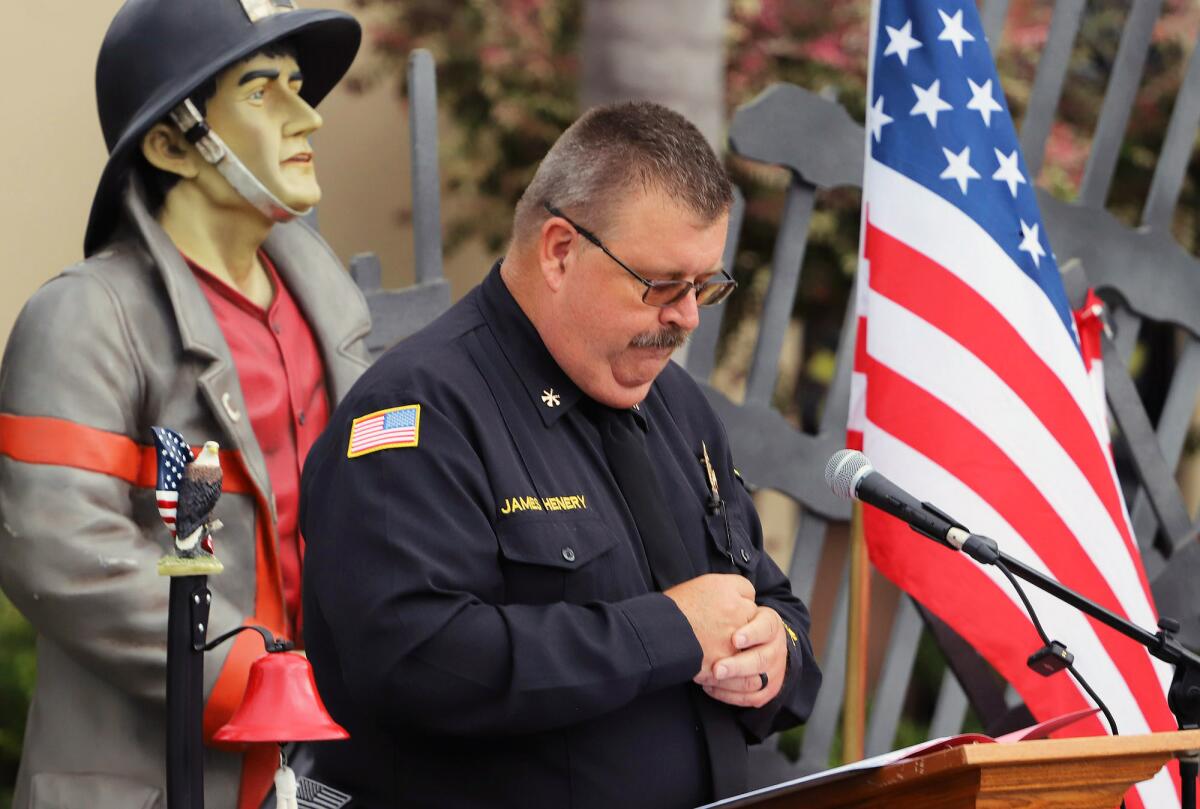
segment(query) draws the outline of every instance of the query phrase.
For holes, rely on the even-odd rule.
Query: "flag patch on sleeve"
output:
[[[411,404],[378,411],[356,418],[352,423],[347,454],[348,459],[387,449],[414,447],[419,446],[420,404]]]

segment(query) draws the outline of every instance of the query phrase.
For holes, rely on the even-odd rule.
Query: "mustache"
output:
[[[675,349],[684,345],[690,337],[690,331],[676,325],[669,325],[660,330],[638,334],[630,342],[630,346],[636,348],[663,349]]]

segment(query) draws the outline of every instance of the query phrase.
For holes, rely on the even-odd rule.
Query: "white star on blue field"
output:
[[[1036,194],[1019,149],[1018,140],[974,3],[961,0],[881,0],[872,91],[867,110],[868,141],[872,157],[931,190],[978,222],[1025,273],[1043,288],[1069,331],[1073,334],[1072,317],[1037,204]]]

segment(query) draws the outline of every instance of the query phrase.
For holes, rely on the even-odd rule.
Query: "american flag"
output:
[[[190,446],[177,431],[167,428],[155,426],[152,429],[156,449],[157,467],[156,497],[158,510],[173,538],[176,534],[175,528],[177,509],[179,484],[183,477],[184,467],[193,461],[193,454]]]
[[[394,447],[416,446],[418,440],[419,418],[419,405],[413,404],[380,411],[353,420],[347,455],[353,457],[376,450]]]
[[[876,0],[873,18],[863,202],[862,259],[857,290],[858,323],[849,444],[861,448],[880,472],[998,542],[1003,550],[1145,628],[1155,627],[1156,614],[1112,465],[1104,404],[1088,372],[1097,370],[1095,342],[1077,330],[974,2],[959,0]],[[1039,721],[1091,704],[1067,673],[1044,679],[1026,668],[1026,657],[1042,645],[1011,587],[998,571],[922,539],[899,522],[868,507],[864,523],[872,560],[881,571],[956,629],[1013,684]],[[1027,590],[1049,635],[1068,644],[1079,669],[1113,712],[1122,735],[1168,730],[1176,726],[1164,699],[1172,672],[1138,645],[1030,586]],[[1130,792],[1129,806],[1177,806],[1177,775],[1165,770]],[[1084,732],[1105,733],[1103,721],[1094,717]],[[1094,331],[1096,319],[1080,321]]]
[[[307,777],[302,776],[297,779],[297,809],[340,809],[351,801],[351,796]]]

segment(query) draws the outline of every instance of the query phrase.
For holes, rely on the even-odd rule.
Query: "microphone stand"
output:
[[[982,565],[1001,565],[1018,577],[1144,646],[1151,655],[1175,667],[1175,672],[1168,693],[1168,704],[1177,721],[1180,730],[1200,729],[1200,657],[1183,647],[1175,637],[1181,625],[1171,618],[1161,618],[1158,623],[1159,631],[1153,634],[1001,551],[994,539],[970,533],[960,549]],[[1181,809],[1196,809],[1196,783],[1200,762],[1200,755],[1195,752],[1180,759],[1181,793]],[[935,508],[921,504],[940,516],[945,516]]]

